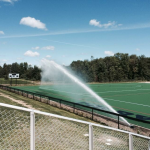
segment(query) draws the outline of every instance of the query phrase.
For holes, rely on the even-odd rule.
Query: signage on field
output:
[[[9,78],[17,78],[15,79],[19,78],[19,74],[17,73],[9,73]]]

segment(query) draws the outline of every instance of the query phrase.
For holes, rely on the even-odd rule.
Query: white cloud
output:
[[[37,50],[41,48],[38,46],[37,47],[33,47],[31,48]]]
[[[33,57],[38,56],[39,56],[39,53],[37,52],[33,52],[29,50],[25,52],[24,55],[27,56]]]
[[[0,0],[0,1],[5,2],[12,3],[17,1],[19,0]]]
[[[92,25],[102,28],[115,27],[122,26],[122,24],[116,24],[116,22],[114,21],[110,22],[112,21],[107,21],[109,22],[105,24],[101,24],[100,21],[95,20],[97,19],[94,19],[90,20],[89,24]]]
[[[136,48],[136,51],[140,51],[140,49],[138,48]]]
[[[4,36],[4,32],[2,31],[0,31],[0,34],[3,34]]]
[[[34,18],[29,17],[25,17],[21,19],[20,24],[21,24],[35,28],[46,30],[47,30],[46,25],[39,20],[37,20]]]
[[[105,53],[104,51],[105,55],[110,56],[114,56],[114,53],[111,51],[105,51]]]
[[[47,54],[46,58],[50,58],[52,56],[48,55]]]
[[[42,47],[42,50],[54,50],[56,48],[53,46],[45,46],[47,47]]]

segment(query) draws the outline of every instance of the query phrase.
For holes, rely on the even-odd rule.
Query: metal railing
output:
[[[23,149],[38,150],[88,150],[86,149],[93,150],[150,150],[150,138],[148,137],[132,133],[109,127],[104,126],[97,124],[79,120],[74,119],[61,116],[39,111],[11,105],[0,103],[0,150],[10,150],[14,149],[21,150]]]
[[[136,118],[121,114],[117,113],[110,112],[105,110],[92,107],[83,105],[78,103],[71,102],[56,98],[49,96],[44,95],[37,93],[27,91],[19,89],[15,89],[17,88],[1,85],[0,84],[0,88],[12,92],[19,94],[22,94],[20,95],[24,96],[37,100],[42,101],[42,99],[46,100],[45,103],[52,104],[50,103],[56,102],[56,104],[55,105],[60,108],[65,108],[64,106],[69,106],[71,109],[72,107],[72,112],[78,114],[76,110],[78,110],[86,113],[82,115],[85,116],[90,119],[95,121],[99,119],[96,117],[103,117],[109,115],[115,116],[116,117],[115,121],[114,119],[111,121],[115,122],[114,121],[118,124],[117,127],[119,129],[122,123],[120,117],[123,117],[130,120],[131,121],[136,121],[135,123],[145,123],[147,125],[146,128],[150,128],[150,121],[143,120]],[[99,115],[102,114],[103,112],[103,115]],[[107,116],[106,119],[108,119]],[[135,124],[137,125],[139,124]]]

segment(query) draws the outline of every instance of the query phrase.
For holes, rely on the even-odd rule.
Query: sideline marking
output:
[[[101,92],[95,92],[98,93],[108,93],[111,92],[109,93],[114,92],[120,92],[129,91],[127,92],[134,91],[146,90],[150,90],[150,89],[139,89],[135,90],[125,90],[117,91],[113,91]]]
[[[150,105],[139,104],[137,103],[128,102],[117,100],[105,98],[104,99],[112,101],[122,102],[123,103],[127,103],[131,104],[138,105],[146,107],[150,107]]]

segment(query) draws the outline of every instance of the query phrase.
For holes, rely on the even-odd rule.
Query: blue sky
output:
[[[33,65],[40,65],[40,59],[45,58],[53,60],[60,64],[69,65],[72,61],[90,59],[91,55],[97,58],[113,55],[116,52],[143,55],[150,57],[150,1],[148,0],[108,0],[66,0],[0,0],[0,66],[4,63],[21,62],[27,62]]]

